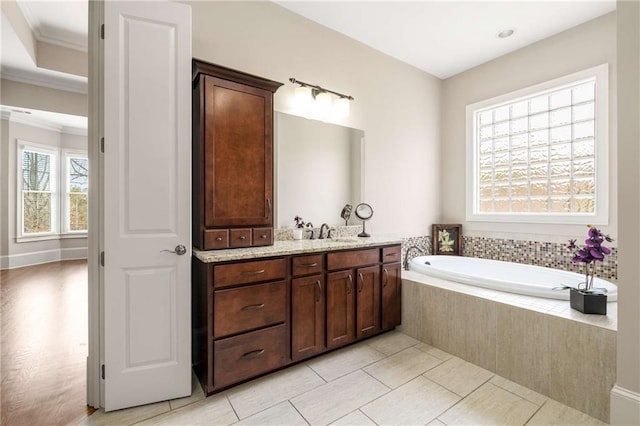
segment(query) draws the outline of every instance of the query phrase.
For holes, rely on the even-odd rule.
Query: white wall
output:
[[[197,58],[285,83],[275,95],[275,110],[295,114],[292,105],[294,85],[287,81],[291,77],[354,96],[350,117],[341,123],[346,126],[365,130],[365,199],[376,211],[366,228],[373,233],[402,232],[426,235],[439,213],[439,115],[441,80],[297,15],[271,2],[204,2],[192,1],[191,5],[193,18],[193,55]]]
[[[619,278],[618,282],[619,292],[617,347],[617,378],[611,400],[611,424],[622,425],[640,424],[640,309],[640,249],[638,243],[640,237],[640,6],[638,2],[618,1],[618,31],[617,35],[619,64],[618,77],[620,88],[618,100],[619,110],[618,122],[619,150],[618,156],[619,192]]]
[[[17,150],[16,141],[20,140],[58,148],[87,150],[87,136],[62,133],[60,131],[33,126],[3,118],[2,123],[1,141],[0,176],[2,183],[0,187],[0,197],[2,201],[0,209],[0,268],[6,268],[15,267],[55,260],[86,257],[87,238],[70,238],[16,243],[17,228],[16,167]]]
[[[569,237],[574,238],[587,234],[584,225],[514,224],[465,221],[465,152],[466,148],[465,129],[465,106],[470,104],[560,77],[604,63],[609,63],[609,145],[610,149],[609,226],[600,227],[614,237],[618,235],[617,208],[617,148],[616,119],[617,104],[616,49],[616,16],[613,12],[544,40],[461,73],[444,81],[442,95],[442,169],[447,171],[446,177],[442,173],[440,180],[442,187],[440,203],[441,207],[439,220],[445,223],[462,223],[464,234],[468,235],[556,242],[565,242]]]

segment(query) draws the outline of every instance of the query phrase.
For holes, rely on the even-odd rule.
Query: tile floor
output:
[[[201,425],[229,425],[233,424],[262,425],[501,425],[603,425],[600,421],[492,373],[396,331],[392,331],[255,380],[207,398],[194,379],[194,393],[190,397],[107,413],[100,410],[84,420],[83,425]]]

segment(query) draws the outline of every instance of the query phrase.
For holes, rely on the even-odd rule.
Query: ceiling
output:
[[[615,10],[616,0],[553,1],[549,0],[518,1],[446,0],[434,1],[298,1],[274,0],[278,5],[400,60],[443,79],[607,13]],[[34,36],[40,41],[86,52],[88,41],[88,0],[44,1],[16,0]],[[28,80],[33,84],[86,93],[87,81],[85,77],[39,68],[22,45],[11,24],[3,11],[2,16],[2,40],[1,61],[3,78]],[[498,32],[510,28],[516,30],[512,36],[504,39],[497,37]]]
[[[447,78],[503,55],[615,10],[616,4],[615,0],[552,1],[548,0],[519,1],[453,1],[300,1],[274,0],[277,4],[384,53],[443,79]],[[514,35],[507,38],[499,38],[497,34],[506,29],[515,29]]]

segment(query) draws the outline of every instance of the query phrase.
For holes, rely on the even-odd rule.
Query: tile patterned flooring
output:
[[[603,425],[600,421],[490,372],[416,340],[397,331],[392,331],[233,388],[205,399],[199,384],[194,379],[194,393],[190,397],[107,413],[100,410],[84,420],[83,425],[131,424],[154,425],[229,425],[233,424],[256,425],[559,425]]]

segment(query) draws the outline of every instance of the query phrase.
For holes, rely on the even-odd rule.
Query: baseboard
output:
[[[640,425],[640,394],[620,387],[616,384],[611,391],[610,424],[613,425]]]
[[[64,260],[86,259],[88,251],[86,247],[82,247],[78,248],[70,248],[50,250],[4,256],[0,256],[0,269],[11,269],[40,264]]]

